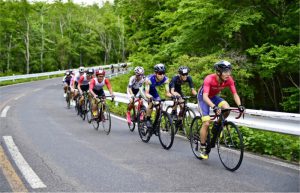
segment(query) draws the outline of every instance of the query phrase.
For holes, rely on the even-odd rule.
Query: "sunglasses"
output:
[[[188,73],[184,73],[182,74],[180,75],[182,76],[188,76]]]
[[[96,76],[99,78],[103,78],[105,76]]]
[[[160,75],[164,75],[166,73],[162,72],[157,72],[156,74]]]

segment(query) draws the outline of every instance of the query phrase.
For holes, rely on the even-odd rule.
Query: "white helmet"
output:
[[[143,67],[138,66],[136,67],[135,67],[134,71],[136,75],[143,75],[144,74],[144,70]]]
[[[82,66],[79,67],[79,72],[82,73],[84,72],[84,67]]]

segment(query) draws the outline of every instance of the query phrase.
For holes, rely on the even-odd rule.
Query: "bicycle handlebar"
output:
[[[210,119],[212,120],[216,119],[218,117],[222,114],[229,111],[233,111],[237,113],[238,113],[240,114],[236,117],[234,118],[237,119],[238,119],[243,115],[244,118],[244,110],[243,112],[239,111],[239,109],[235,107],[228,107],[230,108],[222,109],[221,110],[221,114],[219,115],[218,116],[215,112],[215,115],[211,115],[212,118]]]

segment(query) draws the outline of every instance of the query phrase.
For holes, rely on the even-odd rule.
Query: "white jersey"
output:
[[[79,82],[80,76],[81,76],[79,72],[76,72],[74,77],[74,81],[77,82]]]
[[[89,80],[87,79],[87,75],[85,72],[82,76],[81,75],[79,80],[82,79],[81,85],[89,85]],[[82,77],[84,78],[81,78]]]
[[[134,76],[132,76],[130,77],[128,87],[136,90],[140,89],[141,86],[142,88],[144,81],[145,83],[145,76],[142,77],[141,80],[138,81],[136,78],[135,74]]]
[[[104,78],[102,82],[98,82],[98,78],[94,78],[95,82],[95,85],[93,89],[96,90],[101,90],[105,84],[105,79],[107,78]]]

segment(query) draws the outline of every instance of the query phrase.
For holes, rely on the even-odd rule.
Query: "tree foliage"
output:
[[[241,1],[231,0],[115,0],[113,4],[106,3],[101,7],[96,5],[88,6],[80,6],[69,1],[65,4],[58,0],[51,4],[43,2],[29,3],[25,0],[20,1],[10,0],[0,0],[0,72],[4,74],[19,73],[31,73],[79,67],[79,65],[90,66],[129,61],[136,65],[144,66],[147,74],[152,73],[154,63],[166,63],[168,70],[168,76],[172,77],[180,65],[187,65],[192,69],[191,74],[194,78],[195,86],[200,87],[206,74],[213,73],[213,63],[221,59],[225,59],[231,62],[234,67],[233,75],[240,95],[244,105],[248,108],[271,110],[281,110],[299,113],[299,1],[291,0],[245,0]],[[221,95],[228,96],[229,92],[225,90]],[[231,97],[225,97],[229,102],[233,103]]]

